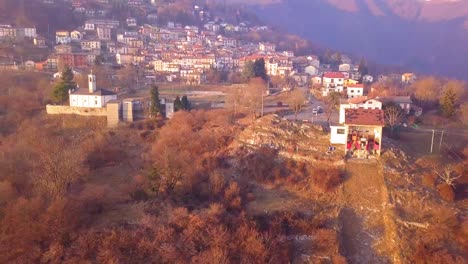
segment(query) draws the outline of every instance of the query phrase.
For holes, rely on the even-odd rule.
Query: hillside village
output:
[[[53,73],[54,83],[61,79],[63,69],[71,69],[77,85],[62,93],[64,98],[47,107],[48,114],[76,114],[88,116],[106,116],[109,127],[115,127],[121,121],[133,121],[148,115],[149,99],[147,90],[156,84],[169,86],[190,87],[196,90],[191,94],[179,89],[177,93],[164,91],[159,103],[163,114],[170,118],[177,109],[175,100],[183,95],[187,103],[191,96],[200,105],[208,104],[208,108],[232,107],[232,99],[238,88],[230,88],[234,84],[248,87],[250,78],[259,77],[264,80],[265,89],[261,89],[261,113],[279,113],[289,119],[293,118],[285,110],[295,105],[286,96],[292,90],[300,90],[305,98],[298,97],[297,108],[294,118],[319,124],[330,131],[330,145],[345,145],[345,154],[369,157],[369,154],[380,154],[383,128],[389,124],[388,116],[384,112],[383,107],[390,104],[398,106],[401,112],[391,123],[392,131],[402,117],[413,119],[420,117],[423,112],[421,99],[416,103],[408,89],[419,80],[415,73],[402,73],[372,74],[364,60],[354,61],[348,55],[337,53],[296,55],[293,50],[279,50],[276,43],[264,41],[254,42],[245,35],[273,32],[269,27],[243,19],[237,10],[235,22],[220,17],[206,5],[181,4],[169,1],[130,1],[124,6],[134,17],[127,16],[119,20],[110,14],[116,6],[109,1],[96,1],[74,0],[68,2],[72,12],[82,17],[82,24],[77,28],[52,32],[37,32],[36,27],[23,27],[6,24],[0,25],[0,42],[29,43],[49,55],[41,61],[32,61],[22,57],[20,62],[11,57],[9,61],[0,62],[0,69]],[[186,24],[174,21],[161,20],[157,12],[162,8],[175,9],[193,18],[183,20]],[[260,105],[245,106],[251,99],[246,97],[234,99],[240,108],[253,108],[253,113],[257,112]],[[381,92],[386,85],[400,87],[400,92]],[[204,85],[218,85],[219,90],[202,91]],[[44,1],[44,5],[55,5],[54,1]],[[214,101],[208,95],[218,95]]]
[[[71,67],[76,76],[87,76],[94,67],[105,68],[106,73],[98,77],[99,81],[111,87],[102,87],[115,94],[128,90],[140,89],[153,83],[176,83],[193,86],[219,82],[228,83],[235,83],[249,75],[256,74],[255,64],[264,69],[266,76],[284,81],[269,84],[270,93],[276,91],[288,91],[294,86],[307,88],[312,87],[311,92],[320,96],[326,96],[331,93],[340,93],[345,98],[353,98],[365,96],[372,92],[372,83],[379,81],[396,81],[404,85],[412,84],[418,79],[414,73],[378,75],[370,75],[365,61],[355,62],[347,55],[336,53],[324,62],[320,60],[320,56],[312,54],[297,56],[290,50],[278,50],[276,44],[268,42],[252,42],[244,39],[242,34],[272,31],[266,26],[253,25],[248,20],[230,23],[210,14],[209,10],[196,5],[182,12],[190,13],[199,19],[199,25],[184,25],[170,21],[162,25],[158,19],[157,8],[166,5],[170,7],[174,3],[161,1],[132,1],[127,3],[128,9],[138,13],[139,17],[128,17],[123,20],[111,19],[109,13],[113,6],[109,1],[89,1],[77,0],[69,2],[74,13],[85,16],[83,24],[72,30],[59,30],[54,33],[37,32],[35,28],[16,27],[8,24],[0,25],[0,41],[32,41],[35,47],[51,52],[44,61],[34,61],[23,58],[21,62],[12,59],[0,63],[1,69],[21,69],[54,73],[55,80],[59,76],[64,67]],[[122,74],[129,75],[130,81],[124,84],[129,87],[121,87]],[[70,106],[86,107],[90,104],[78,104],[70,100]],[[411,111],[422,111],[410,101]],[[100,103],[99,107],[103,108],[109,99]],[[392,98],[398,103],[405,98]],[[53,0],[45,3],[53,6]],[[122,69],[130,69],[121,74]]]
[[[0,263],[298,263],[463,263],[467,248],[466,177],[468,109],[466,83],[401,71],[377,71],[363,59],[336,52],[300,48],[300,40],[289,46],[290,35],[276,42],[266,36],[282,34],[246,15],[241,8],[222,5],[208,5],[214,1],[164,0],[39,0],[43,6],[56,6],[60,3],[80,22],[78,26],[62,25],[50,32],[16,21],[0,24],[0,46],[11,48],[11,56],[0,56],[0,216]]]
[[[85,15],[84,23],[79,27],[72,30],[61,30],[54,32],[37,32],[34,27],[28,28],[18,27],[7,24],[0,25],[0,39],[4,41],[11,39],[21,39],[32,40],[37,48],[51,49],[49,56],[42,61],[31,61],[25,58],[20,62],[13,58],[2,61],[1,68],[17,69],[22,68],[41,71],[55,72],[67,65],[77,71],[85,71],[97,63],[112,67],[127,66],[131,65],[140,67],[147,79],[161,78],[165,81],[179,80],[184,83],[194,85],[206,82],[208,72],[214,70],[230,73],[241,73],[248,62],[263,59],[268,76],[291,77],[301,85],[320,84],[322,75],[329,72],[338,71],[345,75],[334,90],[343,90],[343,81],[351,80],[345,84],[356,84],[357,81],[370,83],[377,79],[398,78],[407,83],[415,80],[415,75],[385,75],[373,76],[359,68],[359,64],[346,55],[339,55],[334,66],[320,61],[319,56],[313,54],[296,57],[293,51],[283,50],[279,51],[273,43],[263,42],[257,43],[246,41],[241,38],[241,33],[271,31],[267,26],[252,26],[250,22],[228,23],[217,17],[211,16],[209,12],[198,6],[194,6],[189,10],[183,11],[200,17],[200,25],[184,25],[170,21],[165,24],[157,24],[157,5],[172,5],[163,1],[128,1],[128,9],[145,13],[140,16],[144,21],[131,17],[121,20],[110,19],[109,13],[112,6],[109,1],[92,1],[76,0],[70,2],[73,12]],[[330,85],[324,82],[325,93],[330,90]],[[45,1],[50,4],[54,1]]]

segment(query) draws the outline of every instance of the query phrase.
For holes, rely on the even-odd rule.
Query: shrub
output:
[[[317,168],[313,171],[311,176],[312,178],[312,182],[314,187],[323,192],[331,191],[332,190],[341,184],[342,179],[342,175],[339,169],[330,167],[326,167],[324,168]]]
[[[442,183],[437,186],[437,189],[442,199],[447,200],[445,201],[453,202],[455,197],[455,194],[453,188],[449,185],[445,183]]]
[[[3,203],[8,201],[16,196],[16,191],[13,185],[8,181],[1,181],[0,179],[0,206]]]
[[[437,176],[434,175],[429,173],[427,173],[422,176],[422,184],[427,187],[432,188],[434,187],[436,182]]]
[[[281,178],[282,172],[282,167],[280,163],[276,161],[278,155],[278,151],[272,148],[268,147],[261,147],[255,152],[245,157],[244,162],[245,167],[245,171],[243,174],[247,175],[250,179],[254,179],[258,181],[269,181]]]
[[[226,204],[226,207],[230,209],[239,209],[241,205],[240,189],[237,183],[235,182],[231,182],[229,186],[225,191],[224,196],[224,200]]]

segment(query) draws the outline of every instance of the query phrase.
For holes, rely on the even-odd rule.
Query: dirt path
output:
[[[341,210],[339,218],[342,226],[341,235],[341,243],[340,247],[343,255],[347,258],[349,263],[391,263],[389,256],[389,240],[385,230],[388,228],[386,214],[387,194],[382,169],[379,163],[370,161],[349,161],[346,167],[348,178],[344,184],[343,189],[343,194],[346,202],[344,208]]]

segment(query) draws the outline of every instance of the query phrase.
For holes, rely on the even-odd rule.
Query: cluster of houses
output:
[[[145,75],[152,78],[161,77],[168,81],[179,80],[187,84],[197,85],[207,81],[208,71],[215,70],[229,72],[242,72],[247,62],[264,59],[267,75],[293,78],[300,86],[317,85],[323,87],[323,96],[333,91],[343,92],[345,87],[350,98],[363,95],[361,83],[374,82],[374,77],[370,75],[361,76],[358,67],[348,55],[341,55],[336,69],[329,64],[321,62],[317,55],[296,56],[293,51],[278,51],[275,44],[266,42],[254,43],[241,40],[242,33],[268,31],[269,27],[249,25],[249,21],[239,21],[235,23],[228,23],[212,16],[209,10],[199,6],[194,6],[187,10],[200,19],[202,24],[183,26],[177,23],[169,22],[162,26],[158,23],[158,7],[165,4],[171,5],[170,1],[141,0],[123,1],[133,13],[138,14],[138,18],[130,17],[123,20],[112,19],[110,12],[113,6],[112,0],[71,0],[70,4],[75,13],[82,15],[86,18],[83,24],[74,30],[59,30],[55,32],[55,38],[51,39],[37,34],[35,28],[22,27],[18,28],[0,24],[0,39],[23,36],[34,39],[35,46],[45,48],[53,44],[53,51],[45,61],[28,61],[28,69],[44,70],[54,72],[67,65],[78,71],[86,71],[99,60],[111,65],[119,66],[138,65],[145,70]],[[415,81],[415,74],[406,74],[400,77],[405,84]],[[394,77],[388,76],[377,76],[379,80]],[[47,4],[54,4],[55,0],[43,0]],[[12,62],[10,66],[14,68],[18,62]]]
[[[0,40],[4,40],[8,39],[13,40],[20,40],[25,38],[29,38],[32,39],[36,37],[37,37],[36,27],[15,27],[9,24],[0,24]]]
[[[38,35],[34,27],[14,27],[10,25],[0,25],[0,40],[9,39],[31,38],[37,48],[49,48],[53,44],[53,51],[45,61],[35,62],[26,60],[27,68],[55,72],[67,64],[77,72],[86,72],[98,61],[104,61],[106,65],[122,66],[137,65],[145,69],[146,77],[162,76],[167,82],[178,80],[191,85],[201,84],[207,80],[208,73],[213,70],[231,73],[242,73],[246,64],[260,59],[264,60],[266,73],[270,76],[276,76],[294,79],[298,85],[319,87],[322,96],[326,96],[333,92],[339,92],[348,99],[341,104],[339,122],[331,125],[331,144],[344,144],[346,153],[358,155],[380,154],[384,121],[382,104],[389,101],[400,104],[405,111],[416,110],[409,97],[373,98],[366,96],[365,84],[390,79],[400,80],[405,84],[410,84],[416,81],[416,75],[412,73],[374,76],[361,74],[358,67],[349,56],[341,55],[337,67],[321,62],[317,55],[296,56],[293,51],[278,50],[275,44],[267,42],[254,43],[241,39],[242,33],[266,31],[271,30],[265,26],[250,26],[248,22],[228,23],[212,18],[208,10],[195,6],[188,10],[200,18],[202,25],[185,26],[171,21],[162,26],[157,24],[158,15],[157,7],[162,1],[129,0],[124,2],[128,7],[146,18],[144,24],[134,17],[118,20],[109,18],[112,3],[108,0],[70,0],[74,12],[84,15],[87,19],[81,26],[73,30],[57,30],[53,39]],[[116,120],[128,109],[133,109],[137,104],[117,100],[117,96],[113,91],[96,88],[96,77],[92,73],[88,77],[88,89],[82,88],[70,91],[69,107],[87,109],[91,108],[102,109],[107,108],[118,117],[107,117]],[[6,65],[0,63],[0,68],[11,67],[18,68],[17,62]],[[54,0],[43,0],[48,4],[54,4]],[[167,103],[168,111],[174,107]]]

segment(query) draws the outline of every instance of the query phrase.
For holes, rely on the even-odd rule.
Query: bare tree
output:
[[[242,93],[242,99],[241,103],[244,108],[251,114],[254,119],[257,115],[257,113],[262,106],[263,97],[265,93],[266,83],[260,78],[252,78],[245,89]]]
[[[460,110],[461,114],[461,119],[463,123],[463,124],[468,125],[468,103],[467,102],[463,103],[460,107],[461,111]]]
[[[305,103],[306,99],[304,93],[300,89],[296,89],[290,92],[289,92],[287,101],[289,105],[289,106],[294,112],[295,116],[295,120],[297,120],[297,116],[299,111],[301,111],[302,108]]]
[[[390,126],[391,130],[391,134],[393,137],[394,128],[400,121],[400,120],[402,116],[402,110],[400,106],[396,104],[392,103],[391,103],[384,105],[383,110],[384,108],[384,114],[386,123]]]
[[[226,108],[234,113],[234,116],[237,116],[237,113],[241,111],[243,95],[242,92],[242,88],[238,87],[234,87],[227,93],[225,104],[226,104]]]
[[[85,172],[84,167],[85,156],[80,147],[76,144],[67,142],[61,137],[55,138],[49,138],[45,137],[42,141],[35,146],[39,158],[38,159],[35,168],[39,171],[35,175],[35,180],[36,186],[39,192],[46,195],[50,199],[62,197],[67,191],[71,184],[75,183]]]
[[[457,174],[454,170],[452,165],[449,165],[445,167],[442,172],[437,172],[438,176],[448,185],[454,187],[455,185],[455,181],[462,176]]]
[[[158,153],[156,153],[154,166],[151,177],[154,182],[154,191],[157,192],[156,186],[161,187],[165,192],[171,193],[187,173],[190,168],[190,158],[187,151],[181,150],[177,150],[173,147],[165,147]]]
[[[327,122],[330,120],[331,116],[334,112],[339,110],[341,94],[338,92],[330,92],[327,97],[324,97],[324,110],[327,118]]]
[[[412,87],[414,90],[414,95],[417,100],[424,106],[426,107],[431,105],[435,103],[439,97],[442,88],[440,83],[436,78],[432,77],[427,77],[429,78],[424,78],[419,80],[412,85]]]

